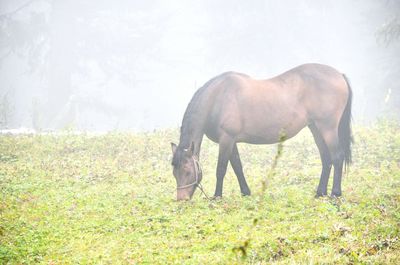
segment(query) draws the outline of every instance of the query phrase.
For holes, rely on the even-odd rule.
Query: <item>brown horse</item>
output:
[[[219,153],[216,173],[217,181],[214,197],[222,196],[223,181],[229,160],[236,175],[243,195],[250,195],[250,191],[244,176],[237,146],[238,141],[253,144],[272,144],[278,142],[283,132],[286,139],[293,137],[304,127],[309,127],[317,145],[322,163],[322,171],[317,192],[317,197],[327,195],[327,185],[332,166],[334,166],[334,180],[331,196],[341,196],[341,182],[343,167],[351,163],[351,146],[352,140],[351,117],[352,92],[346,76],[329,66],[318,64],[304,64],[273,78],[265,80],[256,80],[244,74],[232,72],[222,74],[212,79],[197,91],[189,103],[184,115],[181,128],[180,141],[178,146],[172,143],[173,158],[172,162],[174,175],[177,183],[177,200],[189,200],[202,179],[202,174],[198,161],[202,139],[204,134],[213,141],[219,144]]]

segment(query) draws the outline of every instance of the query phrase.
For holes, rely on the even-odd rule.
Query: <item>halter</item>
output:
[[[211,199],[205,193],[201,184],[199,181],[199,174],[202,174],[202,171],[200,163],[196,157],[194,156],[192,156],[192,160],[195,172],[195,180],[193,183],[177,187],[178,190],[194,186],[198,187],[203,194],[204,194],[207,199]]]
[[[195,174],[195,181],[193,183],[182,186],[177,187],[177,189],[182,189],[197,185],[201,184],[200,183],[198,180],[199,180],[199,173],[201,174],[202,172],[201,167],[199,161],[194,157],[196,156],[192,156],[192,161],[194,166]]]

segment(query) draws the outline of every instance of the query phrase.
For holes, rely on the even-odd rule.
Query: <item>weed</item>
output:
[[[398,123],[382,122],[370,127],[355,126],[354,162],[348,174],[343,177],[343,199],[313,198],[321,169],[318,152],[310,133],[304,131],[293,139],[285,142],[284,153],[267,146],[239,145],[245,173],[250,187],[257,192],[251,197],[242,197],[233,172],[230,168],[226,177],[224,198],[211,202],[197,194],[190,203],[174,201],[176,184],[172,175],[169,141],[178,138],[178,130],[164,130],[151,133],[113,133],[95,136],[85,134],[0,136],[0,264],[85,264],[92,263],[129,264],[224,264],[245,263],[251,264],[290,263],[345,264],[358,263],[395,264],[400,258],[400,162],[400,127]],[[204,174],[203,184],[206,192],[215,188],[215,170],[218,150],[217,145],[205,139],[201,157]],[[261,187],[266,178],[266,185]]]

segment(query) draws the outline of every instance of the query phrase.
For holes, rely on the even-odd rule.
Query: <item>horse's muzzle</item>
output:
[[[177,192],[177,201],[188,200],[190,200],[191,199],[194,192],[194,191],[193,187],[189,187],[185,189],[178,189]]]

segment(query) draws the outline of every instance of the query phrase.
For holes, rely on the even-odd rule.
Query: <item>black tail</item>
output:
[[[352,95],[352,90],[348,79],[343,73],[343,76],[347,84],[349,92],[347,103],[346,105],[340,121],[338,130],[339,143],[344,153],[345,167],[346,170],[350,164],[352,161],[352,157],[351,146],[353,142],[352,130],[351,125],[351,117]]]

